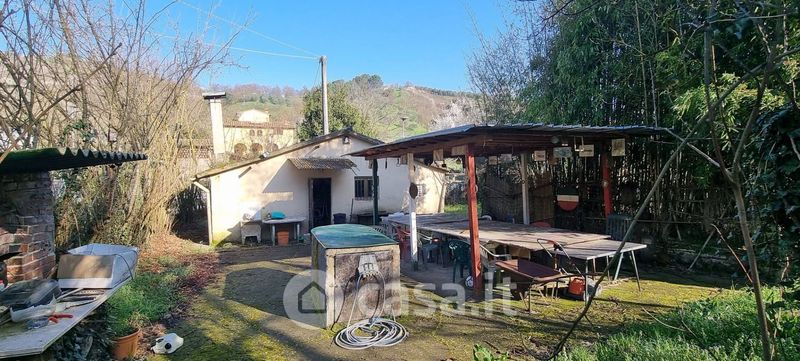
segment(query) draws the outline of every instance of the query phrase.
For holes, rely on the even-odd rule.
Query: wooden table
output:
[[[85,318],[128,282],[130,278],[111,289],[107,290],[91,303],[67,309],[58,313],[74,315],[72,318],[61,318],[58,323],[51,323],[47,326],[27,331],[25,323],[8,323],[0,327],[0,358],[13,358],[40,354]]]
[[[294,217],[296,218],[291,218],[262,220],[262,224],[269,225],[271,228],[271,241],[273,246],[276,245],[276,226],[282,224],[294,224],[295,236],[295,240],[298,240],[300,235],[300,226],[303,221],[305,221],[305,217]]]
[[[466,215],[449,213],[442,213],[440,214],[427,214],[417,215],[416,219],[418,226],[421,224],[435,224],[462,221],[467,221]],[[403,214],[405,215],[380,217],[384,221],[406,225],[410,225],[410,215]]]
[[[557,254],[584,261],[585,274],[588,274],[588,263],[597,259],[614,255],[621,242],[612,240],[608,235],[588,233],[549,227],[540,227],[487,220],[479,220],[479,234],[480,242],[484,244],[493,243],[517,247],[533,251],[553,251],[553,245],[547,241],[557,242],[565,251],[556,251]],[[431,215],[417,216],[417,229],[442,234],[463,239],[469,239],[469,226],[467,221],[458,219],[463,215],[454,215],[439,214]],[[613,279],[617,279],[625,252],[630,254],[639,287],[639,275],[634,252],[648,246],[642,244],[627,242],[621,253]],[[401,217],[389,217],[388,221],[409,227],[408,215]]]
[[[479,238],[482,243],[488,243],[492,242],[524,248],[537,251],[547,247],[547,241],[554,241],[562,245],[566,245],[598,240],[609,239],[609,235],[595,234],[548,227],[541,227],[488,220],[479,220]],[[418,229],[464,239],[469,239],[469,226],[467,221],[451,216],[449,222],[447,217],[437,215],[431,216],[418,216],[416,225]],[[411,225],[407,217],[390,217],[387,221],[407,226]]]

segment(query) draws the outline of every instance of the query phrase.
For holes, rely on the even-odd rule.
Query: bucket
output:
[[[112,353],[114,359],[119,361],[124,360],[131,357],[135,354],[138,347],[138,343],[142,335],[141,329],[137,329],[136,331],[129,335],[122,337],[116,339],[113,344],[113,348]]]
[[[277,240],[277,244],[280,246],[285,246],[289,244],[289,231],[277,231],[276,234]]]
[[[581,278],[574,278],[569,282],[568,291],[571,295],[578,296],[582,298],[584,293],[585,287],[585,283],[583,279]]]

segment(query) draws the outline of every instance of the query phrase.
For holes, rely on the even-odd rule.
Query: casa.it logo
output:
[[[328,296],[324,289],[326,273],[318,270],[306,270],[291,278],[284,289],[283,300],[284,310],[288,318],[292,320],[299,326],[311,329],[325,327],[327,312]],[[339,289],[335,288],[335,293],[342,293]],[[336,298],[336,294],[332,295]]]

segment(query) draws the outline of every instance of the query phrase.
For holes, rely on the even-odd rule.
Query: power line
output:
[[[300,55],[287,54],[283,53],[270,52],[251,49],[230,46],[227,48],[234,50],[253,53],[266,55],[275,56],[294,58],[314,60],[318,60],[318,58],[316,57]],[[209,45],[222,47],[221,45],[209,44]]]
[[[206,14],[211,17],[215,18],[228,24],[249,32],[266,39],[272,41],[289,48],[311,55],[315,57],[319,57],[320,56],[310,51],[304,49],[285,42],[265,34],[257,31],[250,28],[227,19],[223,18],[208,11],[202,9],[194,5],[182,0],[177,0],[177,2],[182,4],[197,11],[202,12]]]
[[[227,45],[223,45],[202,41],[198,41],[205,45],[212,46],[220,48],[226,48],[239,51],[259,54],[273,56],[293,58],[313,60],[317,60],[319,58],[310,56],[289,54],[283,53],[271,52],[253,49],[237,47]],[[167,38],[177,40],[178,38],[177,36],[173,36],[151,32],[150,33],[158,37]]]

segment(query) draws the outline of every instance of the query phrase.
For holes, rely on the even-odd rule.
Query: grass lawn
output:
[[[409,329],[410,337],[402,343],[392,348],[377,348],[361,351],[348,351],[333,345],[332,340],[336,330],[308,329],[299,327],[286,317],[283,308],[283,288],[290,277],[310,267],[309,246],[291,246],[287,247],[235,249],[219,252],[220,268],[219,277],[193,299],[183,319],[165,332],[175,332],[185,338],[185,345],[174,354],[166,356],[149,354],[151,360],[270,360],[321,359],[420,360],[471,360],[474,343],[510,352],[516,358],[530,358],[543,355],[553,346],[583,305],[581,301],[534,297],[533,313],[527,314],[523,301],[510,301],[518,313],[513,316],[497,313],[489,315],[481,311],[490,306],[489,302],[467,302],[467,314],[455,314],[447,308],[428,315],[416,314],[423,304],[419,298],[411,298],[409,310],[398,320]],[[643,293],[638,292],[635,282],[624,281],[606,289],[593,307],[586,322],[579,328],[570,346],[574,348],[589,345],[631,324],[651,321],[690,301],[726,294],[728,285],[716,283],[713,278],[688,278],[679,272],[643,273]],[[442,299],[437,295],[429,292],[422,294],[421,298]],[[404,278],[403,283],[407,285],[415,282]]]
[[[711,298],[693,302],[662,316],[656,321],[634,323],[590,348],[582,346],[570,350],[564,360],[571,361],[660,360],[705,360],[709,361],[760,360],[762,351],[754,297],[750,291],[731,291]],[[769,305],[783,304],[784,315],[772,318],[772,328],[775,332],[773,342],[776,348],[775,360],[800,360],[800,316],[795,305],[791,306],[788,299],[783,299],[776,289],[766,289],[765,296]]]

